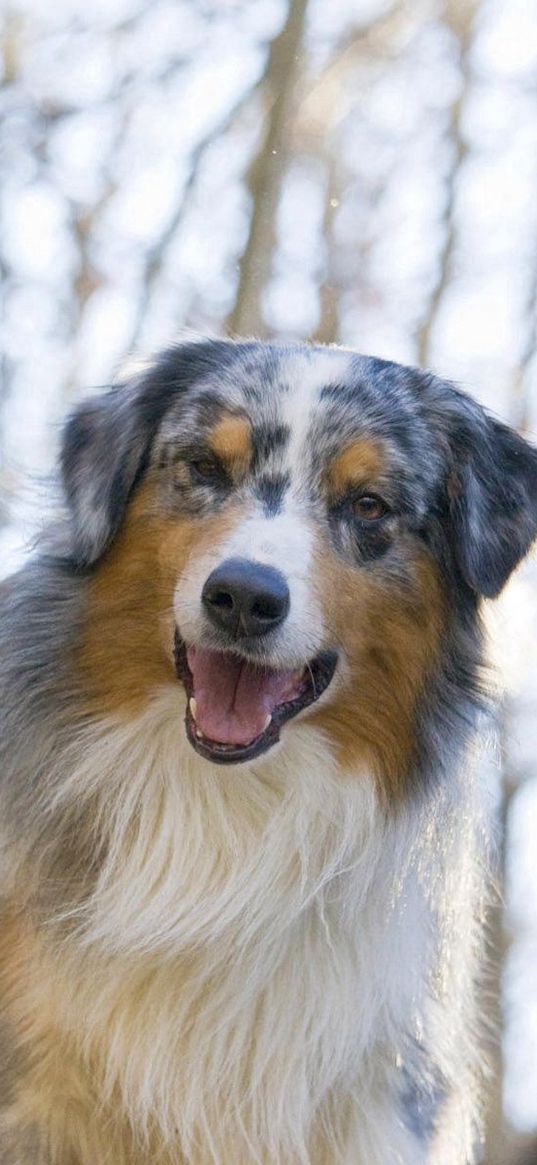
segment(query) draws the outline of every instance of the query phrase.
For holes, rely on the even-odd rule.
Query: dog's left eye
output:
[[[380,497],[370,494],[365,494],[353,500],[353,511],[356,517],[362,520],[369,521],[373,521],[378,520],[383,517],[388,513],[389,508],[385,502]]]

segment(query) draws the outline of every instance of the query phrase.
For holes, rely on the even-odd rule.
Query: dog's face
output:
[[[75,556],[95,573],[94,591],[107,611],[129,610],[127,656],[140,644],[138,665],[150,688],[155,651],[173,664],[187,695],[186,730],[192,747],[211,762],[240,764],[284,742],[297,716],[323,728],[345,766],[374,765],[396,782],[412,755],[416,709],[437,672],[455,621],[471,619],[479,594],[496,595],[535,534],[537,517],[537,455],[517,435],[487,418],[479,406],[444,383],[413,370],[333,349],[212,342],[181,347],[164,355],[140,379],[81,409],[68,426],[64,450],[64,477],[74,516]]]

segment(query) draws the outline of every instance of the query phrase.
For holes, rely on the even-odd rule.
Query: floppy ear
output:
[[[168,407],[200,377],[215,374],[221,376],[233,361],[252,348],[251,344],[236,344],[228,340],[202,339],[175,344],[161,352],[146,369],[128,382],[82,404],[66,424],[61,457],[63,483],[72,518],[73,536],[73,558],[79,567],[89,567],[100,558],[118,530],[129,496],[145,470],[156,431]]]
[[[84,402],[69,419],[65,428],[61,457],[63,483],[72,517],[74,559],[80,567],[90,566],[101,556],[118,529],[128,498],[146,463],[153,429],[136,408],[136,384],[127,384]]]
[[[528,550],[537,533],[537,451],[513,430],[488,416],[473,402],[466,403],[465,416],[454,443],[455,459],[449,487],[451,520],[454,534],[454,549],[462,574],[471,588],[482,596],[493,597],[499,593],[513,570]]]

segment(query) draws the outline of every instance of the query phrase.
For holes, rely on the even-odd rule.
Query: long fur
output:
[[[184,732],[185,693],[170,670],[135,710],[97,709],[88,702],[87,680],[77,663],[104,542],[113,537],[122,516],[105,517],[104,492],[93,475],[91,507],[100,509],[93,533],[87,523],[78,561],[75,535],[69,532],[4,588],[0,642],[2,813],[0,829],[4,927],[0,945],[7,1070],[0,1095],[1,1165],[287,1165],[466,1165],[473,1160],[479,1124],[480,1075],[478,986],[483,944],[484,814],[469,743],[479,715],[480,699],[475,680],[480,645],[475,606],[440,536],[439,499],[426,537],[459,595],[443,638],[441,662],[414,706],[414,771],[395,802],[387,805],[372,762],[345,768],[330,735],[330,721],[302,719],[289,727],[281,747],[258,761],[221,770],[195,754]],[[148,428],[162,423],[166,380],[153,375],[142,418]],[[146,470],[133,464],[145,446],[139,430],[116,490],[133,491]],[[82,481],[89,429],[77,432],[76,482]],[[139,586],[127,577],[121,602],[138,612]],[[486,562],[491,589],[498,586],[502,567],[493,553]],[[99,456],[104,474],[110,459],[98,430]],[[228,347],[212,356],[216,368],[226,368]],[[141,408],[130,387],[125,416]],[[482,569],[477,551],[470,565],[474,575]],[[75,522],[85,523],[80,498]],[[338,379],[346,361],[336,353]],[[202,347],[202,372],[211,359]]]
[[[472,916],[480,874],[473,860],[475,814],[470,790],[465,790],[465,828],[454,830],[449,818],[461,812],[461,798],[444,792],[421,814],[409,813],[390,823],[380,811],[371,780],[341,784],[323,740],[300,728],[284,759],[272,771],[227,774],[225,782],[187,749],[173,689],[160,693],[134,728],[112,723],[85,730],[67,749],[69,775],[41,809],[56,821],[59,835],[67,835],[87,811],[92,822],[94,851],[105,855],[90,895],[72,911],[58,911],[56,955],[47,952],[41,972],[61,1004],[63,1023],[83,1063],[101,1075],[102,1098],[113,1107],[116,1095],[148,1145],[156,1129],[173,1156],[177,1132],[187,1160],[266,1162],[386,1162],[386,1141],[394,1152],[424,1153],[401,1117],[393,1122],[392,1079],[398,1058],[423,1089],[422,1107],[435,1106],[438,1088],[458,1097],[457,1119],[449,1131],[449,1149],[434,1161],[458,1162],[470,1153],[473,1133],[473,1073],[477,1071],[471,1003],[461,1015],[461,1001],[469,992],[479,940]],[[351,1127],[356,1100],[360,1110],[378,1107],[378,1118]],[[320,1156],[311,1155],[312,1128],[325,1148]],[[422,1032],[434,1041],[434,1056],[424,1055]],[[446,1006],[459,1029],[444,1030]]]

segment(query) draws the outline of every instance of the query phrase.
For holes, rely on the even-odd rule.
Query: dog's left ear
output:
[[[464,413],[452,446],[454,457],[448,488],[452,529],[454,533],[454,552],[463,576],[474,591],[486,597],[495,597],[501,590],[513,570],[528,551],[537,533],[537,451],[513,430],[485,414],[477,405],[466,398]]]

